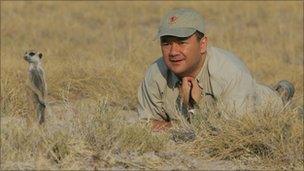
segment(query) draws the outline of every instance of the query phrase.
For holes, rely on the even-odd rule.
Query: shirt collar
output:
[[[178,85],[182,82],[181,81],[171,70],[168,70],[169,74],[169,78],[168,81],[169,79],[169,84],[168,84],[170,88],[174,88],[179,86]]]

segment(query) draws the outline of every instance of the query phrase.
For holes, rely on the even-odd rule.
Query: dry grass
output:
[[[106,168],[119,169],[126,168],[149,169],[184,169],[209,168],[203,161],[212,159],[232,161],[239,164],[237,168],[303,169],[303,111],[303,85],[303,2],[297,2],[94,2],[1,2],[1,169],[83,169]],[[282,79],[290,80],[297,87],[293,103],[280,113],[263,112],[258,117],[250,115],[240,119],[235,118],[227,119],[210,114],[207,120],[198,117],[194,125],[197,138],[194,142],[182,144],[172,142],[170,133],[156,134],[151,132],[148,125],[141,123],[130,124],[124,120],[122,110],[126,111],[135,109],[137,101],[137,88],[149,64],[161,55],[158,42],[153,40],[161,17],[165,12],[174,7],[191,7],[202,13],[205,17],[210,44],[234,52],[245,62],[257,80],[266,84],[273,84]],[[46,73],[49,101],[59,103],[52,105],[52,111],[45,126],[41,127],[34,124],[29,127],[24,118],[30,113],[25,90],[25,82],[27,78],[27,64],[21,57],[27,49],[36,49],[44,54],[43,63]]]

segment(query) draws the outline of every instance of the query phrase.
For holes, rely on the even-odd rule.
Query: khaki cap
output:
[[[187,37],[192,35],[196,30],[201,32],[204,33],[204,21],[202,16],[197,12],[192,9],[185,8],[181,8],[179,9],[175,9],[168,12],[161,21],[157,36],[159,38],[162,36],[169,35],[179,37]]]

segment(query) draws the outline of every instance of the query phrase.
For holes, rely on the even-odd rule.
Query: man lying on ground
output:
[[[170,126],[172,121],[176,120],[181,116],[191,123],[191,116],[201,113],[199,110],[208,109],[219,109],[224,110],[239,116],[248,113],[252,113],[269,106],[269,103],[275,109],[282,107],[291,99],[294,93],[294,86],[289,82],[285,80],[281,81],[274,87],[258,84],[253,78],[244,63],[232,53],[219,48],[207,46],[208,40],[204,28],[204,22],[202,16],[197,12],[191,9],[175,9],[167,13],[162,20],[158,32],[162,54],[163,56],[155,61],[148,69],[144,79],[139,88],[138,93],[139,106],[138,109],[139,118],[148,120],[152,123],[155,130]]]

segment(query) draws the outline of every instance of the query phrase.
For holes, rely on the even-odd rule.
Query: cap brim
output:
[[[168,28],[170,29],[166,28],[167,29],[163,28],[160,28],[158,33],[156,37],[159,38],[163,36],[169,36],[184,37],[188,37],[192,35],[196,30],[197,29],[191,28]]]

